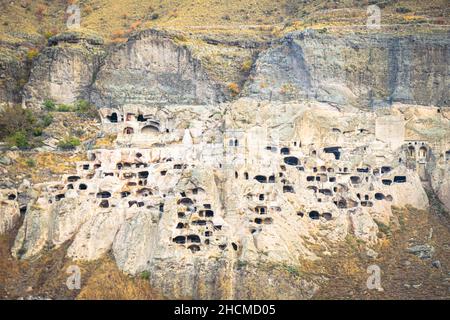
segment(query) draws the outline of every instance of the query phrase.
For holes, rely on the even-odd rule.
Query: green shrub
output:
[[[16,106],[11,105],[5,107],[0,113],[0,140],[4,140],[9,146],[16,146],[20,148],[31,148],[36,147],[42,144],[42,140],[36,137],[41,136],[45,127],[49,124],[50,119],[45,113],[39,112],[36,114],[29,109],[25,109],[18,105]]]
[[[286,271],[290,274],[295,277],[299,277],[300,276],[300,272],[296,266],[289,265],[285,265],[283,266]]]
[[[74,137],[67,137],[66,139],[62,140],[58,143],[58,148],[59,148],[63,150],[72,150],[74,149],[81,144],[80,140],[78,138]]]
[[[29,158],[29,159],[26,160],[26,165],[29,167],[35,167],[36,165],[36,163],[34,159]]]
[[[36,137],[42,136],[43,132],[43,128],[41,127],[37,127],[33,129],[33,135]]]
[[[376,219],[374,219],[374,222],[377,224],[379,231],[387,236],[391,236],[391,230],[389,226],[380,221]]]
[[[394,10],[398,13],[407,13],[411,12],[411,9],[404,7],[399,7]]]
[[[15,146],[22,149],[30,147],[29,146],[29,142],[26,134],[22,131],[18,131],[6,138],[7,143],[11,146]]]
[[[75,103],[75,108],[74,108],[77,113],[79,117],[91,118],[93,119],[98,118],[98,112],[96,106],[89,103],[88,101],[84,100],[80,100]]]
[[[58,104],[56,111],[61,112],[71,112],[73,111],[73,107],[69,105],[64,104],[60,104],[59,106]]]
[[[34,60],[39,54],[39,52],[36,48],[32,48],[30,49],[29,49],[26,55],[27,60],[30,61]]]
[[[55,104],[52,100],[46,99],[43,104],[43,105],[47,111],[54,111],[56,109],[56,105]]]
[[[253,63],[252,59],[248,59],[244,61],[241,67],[241,71],[243,72],[247,72],[250,71],[251,68]]]
[[[150,279],[150,272],[146,270],[142,272],[141,271],[140,277],[141,279],[148,280]]]
[[[85,134],[85,130],[81,129],[77,129],[73,130],[73,135],[77,137],[81,137]]]
[[[53,123],[53,116],[49,114],[44,114],[46,115],[43,115],[40,119],[41,122],[44,127],[47,127]]]

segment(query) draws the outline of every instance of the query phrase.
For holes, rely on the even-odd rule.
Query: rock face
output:
[[[51,46],[45,48],[34,63],[31,72],[30,79],[24,89],[23,102],[26,106],[39,108],[44,100],[48,99],[53,101],[58,104],[69,104],[74,102],[79,99],[88,99],[91,86],[95,80],[95,76],[98,71],[104,52],[99,42],[89,41],[83,38],[75,37],[61,37],[61,39],[50,39]]]
[[[20,216],[19,205],[17,201],[17,192],[14,190],[0,189],[0,235],[4,234],[14,228]]]
[[[94,260],[111,251],[119,268],[133,276],[148,270],[151,283],[169,298],[244,298],[255,297],[252,281],[243,281],[242,277],[256,277],[252,268],[241,268],[258,262],[269,265],[298,265],[300,261],[318,259],[315,246],[326,247],[327,242],[339,242],[352,235],[370,245],[378,243],[378,223],[389,225],[391,218],[391,205],[402,207],[408,205],[424,210],[428,205],[418,167],[408,168],[408,160],[413,161],[403,131],[395,127],[404,122],[391,120],[400,118],[397,108],[386,113],[364,112],[352,107],[339,109],[325,103],[268,103],[245,98],[218,108],[206,106],[190,106],[152,107],[141,105],[126,105],[121,108],[100,110],[104,131],[117,134],[116,147],[111,150],[103,149],[88,151],[88,160],[78,163],[76,172],[65,176],[63,180],[34,186],[35,200],[31,203],[13,248],[13,255],[19,258],[30,258],[45,249],[57,247],[71,240],[67,255],[74,260]],[[306,283],[291,279],[299,291],[295,294],[289,290],[289,297],[306,298],[315,293],[317,283]],[[376,138],[379,126],[401,136]],[[262,298],[274,297],[275,292],[270,283],[265,283]],[[422,160],[426,162],[440,151],[424,144],[428,151]]]
[[[20,103],[21,99],[21,91],[23,84],[24,86],[29,75],[29,70],[30,68],[29,63],[21,60],[17,55],[18,48],[8,48],[2,47],[0,53],[0,105],[4,103]]]
[[[276,42],[267,50],[261,53],[244,88],[242,95],[258,99],[283,101],[307,99],[340,104],[348,104],[367,109],[391,105],[396,102],[422,105],[449,106],[449,69],[448,62],[450,53],[448,37],[441,35],[396,36],[392,35],[350,35],[340,36],[323,34],[315,31],[294,32]],[[202,63],[187,46],[177,42],[176,37],[162,31],[148,30],[131,37],[127,43],[103,49],[101,40],[69,35],[51,38],[48,44],[52,46],[44,50],[34,65],[29,82],[25,88],[25,98],[28,104],[38,104],[45,98],[53,99],[59,103],[70,103],[79,98],[88,99],[100,107],[115,107],[127,104],[148,104],[159,105],[182,104],[212,104],[222,102],[227,99],[221,84],[212,80]],[[107,57],[103,59],[103,50],[108,52]]]
[[[328,251],[328,244],[342,242],[350,235],[365,243],[368,249],[379,241],[380,225],[390,226],[393,206],[427,209],[428,201],[423,185],[433,188],[444,203],[448,204],[448,178],[450,166],[449,116],[446,108],[435,107],[448,104],[448,38],[348,36],[341,38],[309,32],[291,34],[259,55],[241,98],[223,104],[223,93],[189,50],[164,33],[148,31],[137,35],[124,44],[112,48],[105,59],[97,41],[67,45],[73,37],[55,38],[34,65],[25,103],[36,104],[46,98],[68,103],[85,96],[98,105],[102,123],[101,133],[118,136],[109,148],[86,151],[88,160],[77,163],[76,171],[63,176],[61,180],[33,185],[27,192],[30,202],[11,252],[16,258],[28,259],[46,250],[68,244],[67,256],[75,261],[94,260],[111,253],[120,269],[132,276],[147,272],[153,286],[169,298],[255,298],[310,298],[322,280],[307,281],[293,274],[279,274],[279,266],[298,266],[304,261],[322,259],[317,250]],[[17,212],[12,209],[0,219],[4,230],[10,228]],[[2,205],[15,206],[3,200]]]
[[[105,106],[112,107],[127,104],[151,104],[164,105],[177,103],[182,104],[213,104],[223,100],[219,88],[212,83],[203,69],[199,60],[195,59],[190,51],[184,46],[178,45],[163,33],[151,30],[142,33],[130,39],[127,43],[112,50],[98,76],[94,86],[91,98],[98,106]]]
[[[449,69],[448,62],[450,55],[449,38],[445,36],[425,35],[403,37],[386,35],[364,36],[350,35],[340,36],[328,35],[310,31],[290,34],[260,56],[252,74],[252,81],[247,84],[245,94],[257,98],[277,100],[310,99],[341,104],[351,104],[367,108],[390,105],[395,102],[425,105],[448,106],[450,101],[449,92]]]

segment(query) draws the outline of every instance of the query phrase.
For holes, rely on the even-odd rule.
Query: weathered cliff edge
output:
[[[382,35],[346,35],[341,37],[313,32],[297,32],[287,36],[260,55],[250,76],[251,80],[247,83],[244,95],[259,98],[277,100],[286,100],[307,98],[325,102],[357,105],[363,108],[370,108],[390,105],[395,102],[423,105],[448,106],[450,102],[449,78],[450,38],[448,34],[435,35],[431,34],[408,36]]]
[[[245,50],[260,52],[240,95],[265,100],[279,100],[283,101],[305,99],[352,105],[367,109],[390,105],[397,102],[421,105],[449,106],[449,78],[450,38],[447,33],[401,36],[388,34],[374,35],[332,35],[310,30],[290,34],[280,40],[273,42],[267,50],[257,44]],[[124,44],[103,47],[100,41],[87,41],[83,39],[76,39],[69,42],[66,37],[50,40],[51,47],[45,49],[35,62],[29,82],[25,88],[25,103],[37,107],[46,97],[60,103],[69,103],[79,98],[89,99],[99,107],[112,107],[127,104],[149,104],[158,105],[181,104],[212,104],[231,99],[226,86],[210,76],[211,71],[204,67],[202,59],[197,57],[190,47],[176,40],[176,35],[161,31],[147,30],[132,37]],[[233,44],[227,43],[223,46],[224,56],[227,47]],[[218,64],[216,68],[225,68]]]

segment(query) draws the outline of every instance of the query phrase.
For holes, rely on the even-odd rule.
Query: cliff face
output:
[[[303,98],[341,104],[351,104],[366,108],[390,105],[395,102],[426,105],[449,106],[449,71],[450,43],[448,35],[421,35],[417,36],[371,35],[360,36],[356,35],[333,36],[314,32],[300,32],[288,35],[260,56],[251,75],[252,80],[247,83],[245,94],[252,97],[276,100],[292,100]]]
[[[157,32],[147,31],[132,38],[125,44],[113,49],[104,63],[98,75],[92,90],[91,100],[99,106],[119,106],[125,104],[154,104],[158,105],[177,104],[214,104],[223,100],[219,88],[212,83],[203,69],[199,60],[195,59],[190,51],[185,47],[177,44],[169,38]]]
[[[60,103],[71,103],[80,98],[87,99],[99,107],[102,125],[99,135],[113,135],[112,143],[97,150],[86,144],[87,161],[76,162],[76,169],[57,180],[33,185],[27,193],[29,202],[11,251],[16,259],[30,259],[57,248],[66,248],[66,257],[74,262],[96,260],[111,254],[120,270],[135,277],[146,273],[152,286],[169,298],[311,298],[327,279],[318,273],[306,276],[299,271],[310,263],[326,260],[338,252],[331,247],[354,240],[368,250],[381,250],[386,238],[401,218],[394,214],[394,208],[412,207],[426,211],[430,203],[424,188],[432,188],[448,206],[448,174],[450,166],[449,115],[447,107],[449,100],[449,38],[444,36],[414,37],[349,35],[341,37],[313,32],[293,33],[260,51],[239,98],[226,102],[230,97],[192,50],[166,33],[146,31],[136,35],[124,44],[105,47],[97,40],[70,36],[53,39],[34,64],[30,80],[25,89],[24,105],[39,108],[45,98]],[[12,229],[19,216],[15,190],[7,190],[0,200],[10,209],[0,217],[0,233]]]
[[[98,71],[104,52],[101,46],[102,42],[83,38],[76,34],[70,34],[58,38],[50,39],[48,47],[44,49],[33,64],[29,81],[24,89],[23,102],[26,106],[39,108],[46,99],[51,100],[58,104],[69,104],[81,99],[87,99],[91,86],[95,80],[95,76]]]
[[[270,48],[261,52],[244,87],[241,95],[258,99],[286,101],[300,99],[308,99],[341,104],[350,104],[366,109],[391,105],[396,102],[424,105],[449,106],[449,38],[446,34],[407,36],[385,35],[329,35],[313,31],[293,33],[272,44]],[[195,57],[187,46],[176,42],[173,37],[163,32],[150,30],[138,34],[122,45],[115,45],[105,50],[109,53],[103,58],[101,46],[69,45],[61,41],[44,50],[34,65],[29,82],[25,89],[25,100],[39,102],[48,97],[62,103],[70,103],[79,98],[89,99],[100,107],[112,107],[127,104],[212,104],[222,102],[228,98],[223,85],[208,76],[208,72],[202,65],[202,60]]]

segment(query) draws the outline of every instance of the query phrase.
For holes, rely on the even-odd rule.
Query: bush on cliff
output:
[[[74,137],[70,136],[72,137],[68,137],[58,143],[58,148],[65,151],[72,150],[73,150],[82,143],[80,141],[78,138]]]
[[[36,147],[41,145],[41,139],[40,137],[43,133],[44,129],[52,123],[53,119],[48,113],[42,112],[33,113],[31,110],[22,108],[21,106],[6,106],[0,113],[0,139],[6,142],[11,146],[15,146],[22,149]]]

